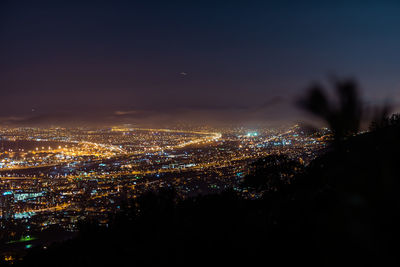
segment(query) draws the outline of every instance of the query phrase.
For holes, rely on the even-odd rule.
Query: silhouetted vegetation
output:
[[[253,165],[250,174],[246,176],[242,184],[242,186],[250,188],[257,191],[278,191],[282,190],[287,185],[291,183],[295,176],[302,172],[304,166],[297,160],[290,159],[287,155],[280,155],[274,154],[258,160],[251,165]]]
[[[352,80],[345,80],[341,81],[335,81],[334,84],[337,99],[330,100],[322,85],[317,84],[312,86],[309,90],[306,96],[298,101],[298,105],[315,116],[318,117],[328,124],[329,128],[332,130],[335,142],[341,142],[347,137],[352,135],[358,132],[363,112],[362,102],[360,98],[358,86],[356,82]]]
[[[369,127],[370,132],[371,131],[375,131],[388,127],[393,126],[400,125],[400,114],[392,114],[391,116],[387,115],[389,114],[389,109],[388,107],[384,107],[383,109],[377,112]]]

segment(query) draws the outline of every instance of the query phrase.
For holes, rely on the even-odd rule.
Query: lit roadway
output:
[[[221,137],[220,133],[203,132],[178,130],[162,129],[134,128],[131,129],[135,130],[159,132],[182,133],[187,133],[201,135],[206,135],[206,137],[199,138],[172,146],[159,147],[159,146],[152,147],[139,152],[128,153],[123,149],[117,146],[109,144],[104,144],[85,141],[81,141],[69,140],[68,142],[72,143],[76,143],[82,145],[86,145],[96,152],[93,152],[84,154],[82,151],[76,151],[71,155],[76,156],[89,155],[99,157],[101,158],[90,161],[92,164],[97,162],[101,162],[105,158],[109,159],[121,156],[133,156],[151,152],[155,152],[159,151],[170,150],[181,148],[191,145],[210,142],[217,140]],[[26,166],[17,166],[6,168],[1,168],[0,171],[3,172],[18,170],[34,169],[37,168],[54,167],[71,163],[76,162],[73,158],[72,160],[64,160],[57,162],[46,164]],[[62,153],[67,152],[63,149],[54,149],[56,150],[34,151],[32,152],[36,153]],[[70,150],[67,154],[71,154]]]
[[[136,155],[145,153],[152,152],[167,150],[171,150],[181,148],[191,145],[199,144],[203,144],[215,141],[223,136],[219,133],[200,132],[194,131],[187,131],[164,129],[153,129],[135,128],[135,130],[149,131],[166,132],[187,133],[203,135],[206,135],[206,137],[199,138],[186,142],[181,143],[173,146],[167,146],[163,148],[159,147],[154,147],[141,152],[131,153],[127,153],[122,149],[116,146],[112,145],[101,144],[90,142],[78,142],[81,144],[85,144],[93,147],[99,149],[104,149],[115,152],[116,151],[124,155]],[[32,212],[37,213],[53,211],[60,211],[66,209],[72,205],[69,203],[64,203],[51,207],[41,209],[24,211],[27,212]],[[135,171],[119,172],[118,176],[137,174],[148,174],[166,172],[173,172],[179,170],[158,170],[142,172]],[[68,162],[63,162],[60,164],[44,164],[39,166],[25,167],[20,167],[5,169],[2,171],[11,170],[37,168],[47,167],[70,163]],[[39,179],[43,179],[45,178],[33,177],[0,177],[0,179],[7,180]],[[92,174],[92,176],[96,176],[98,178],[108,178],[113,175],[107,174]],[[112,192],[99,195],[92,196],[92,198],[101,198],[109,195]],[[201,168],[205,167],[209,167],[218,163],[216,162],[214,163],[208,163],[207,165],[203,165]],[[101,159],[94,161],[89,162],[94,163],[97,161],[101,162]],[[69,141],[72,142],[79,143],[76,141]],[[197,169],[198,167],[194,168]]]

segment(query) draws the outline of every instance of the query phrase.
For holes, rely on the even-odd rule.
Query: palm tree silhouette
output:
[[[363,109],[362,102],[360,97],[357,83],[350,79],[345,80],[338,80],[333,83],[336,93],[337,99],[330,99],[322,86],[319,83],[310,87],[306,96],[298,101],[298,105],[305,110],[317,117],[318,117],[327,123],[333,134],[334,142],[339,143],[349,136],[356,134],[359,130]]]

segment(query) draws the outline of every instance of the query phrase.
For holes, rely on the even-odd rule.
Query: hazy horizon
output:
[[[1,1],[0,6],[0,87],[1,92],[0,121],[1,125],[106,125],[127,123],[156,125],[173,124],[181,122],[203,125],[246,125],[290,123],[304,120],[304,114],[297,109],[293,102],[315,81],[327,82],[327,76],[352,77],[359,81],[367,105],[381,104],[388,98],[395,107],[400,99],[399,53],[400,37],[397,33],[400,22],[400,3],[393,1],[370,1],[360,4],[356,1],[337,1],[333,3],[277,1],[205,1],[188,3],[181,1],[148,1],[140,3],[124,1],[96,1],[95,5],[87,1]]]

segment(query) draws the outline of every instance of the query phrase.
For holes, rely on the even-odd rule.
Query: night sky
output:
[[[3,124],[107,124],[129,122],[144,124],[166,124],[184,120],[202,124],[211,123],[227,123],[250,124],[260,122],[288,122],[298,120],[300,116],[293,103],[313,81],[326,81],[330,75],[356,78],[361,84],[366,101],[373,104],[389,99],[395,104],[400,101],[400,1],[197,1],[89,1],[0,1],[0,87],[1,93],[0,120]]]

